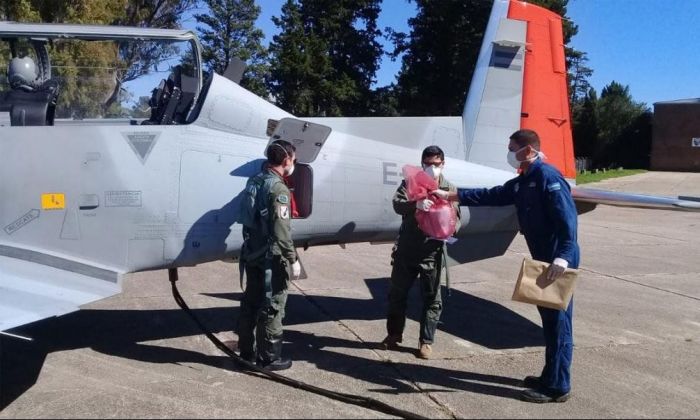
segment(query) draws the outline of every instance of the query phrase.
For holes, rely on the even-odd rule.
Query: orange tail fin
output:
[[[573,146],[568,90],[561,17],[555,13],[543,8],[522,1],[510,0],[508,19],[527,21],[525,64],[522,95],[521,128],[533,129],[539,134],[542,141],[542,151],[548,156],[548,162],[557,167],[566,178],[575,178],[576,174]]]

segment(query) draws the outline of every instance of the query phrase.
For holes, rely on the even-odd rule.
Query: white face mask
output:
[[[520,169],[522,162],[531,162],[539,158],[542,152],[536,152],[535,156],[529,159],[526,159],[522,161],[518,160],[516,155],[521,151],[528,147],[528,145],[516,151],[509,151],[507,155],[507,162],[515,169]]]
[[[284,175],[287,176],[291,176],[293,173],[295,169],[295,166],[293,162],[292,165],[288,167],[284,168]]]
[[[442,169],[440,166],[430,165],[424,167],[424,171],[430,176],[434,179],[439,179]]]

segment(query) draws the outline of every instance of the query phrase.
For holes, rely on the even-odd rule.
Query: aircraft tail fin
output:
[[[561,17],[546,9],[520,1],[512,0],[495,0],[485,34],[462,117],[467,161],[505,170],[513,170],[506,162],[506,147],[513,132],[523,128],[532,129],[539,133],[542,143],[542,150],[548,158],[548,162],[554,165],[568,178],[575,178],[574,160]]]

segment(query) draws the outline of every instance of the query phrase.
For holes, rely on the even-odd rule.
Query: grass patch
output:
[[[604,173],[601,169],[597,173],[589,171],[583,172],[585,173],[577,174],[576,181],[577,185],[601,181],[607,179],[627,176],[639,174],[647,172],[646,170],[640,169],[615,169],[611,170],[606,170]]]

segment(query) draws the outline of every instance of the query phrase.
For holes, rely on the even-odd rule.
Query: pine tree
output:
[[[394,56],[405,53],[398,79],[397,88],[399,112],[403,115],[460,115],[475,66],[491,8],[491,3],[481,0],[416,0],[418,12],[416,16],[409,20],[410,34],[394,34],[395,45]]]
[[[588,92],[582,100],[572,105],[574,152],[576,157],[592,158],[595,151],[598,140],[598,132],[599,132],[596,114],[597,101],[598,101],[595,89],[589,88]]]
[[[273,18],[274,23],[281,29],[280,34],[274,37],[270,47],[272,58],[270,89],[279,105],[290,112],[299,115],[322,116],[351,116],[366,115],[374,97],[370,88],[378,68],[379,60],[383,51],[376,39],[381,33],[376,26],[380,0],[287,0],[282,9],[282,16]]]
[[[195,14],[196,21],[204,26],[197,26],[203,47],[202,57],[205,67],[208,71],[223,74],[232,58],[236,56],[247,63],[247,68],[241,81],[242,86],[263,97],[267,97],[267,89],[265,83],[265,78],[268,71],[267,58],[267,51],[262,44],[263,32],[254,25],[262,9],[256,5],[254,0],[204,0],[209,9],[209,14]]]
[[[588,62],[587,54],[583,52],[572,49],[567,57],[567,67],[568,71],[567,75],[569,86],[569,101],[572,107],[579,103],[580,101],[585,100],[587,93],[591,87],[588,79],[594,71],[585,64]]]
[[[629,86],[624,86],[617,82],[613,81],[603,89],[596,107],[596,117],[599,129],[599,141],[595,153],[595,161],[600,166],[621,165],[621,154],[628,153],[619,146],[623,143],[622,135],[648,110],[646,104],[635,102],[630,93]]]

